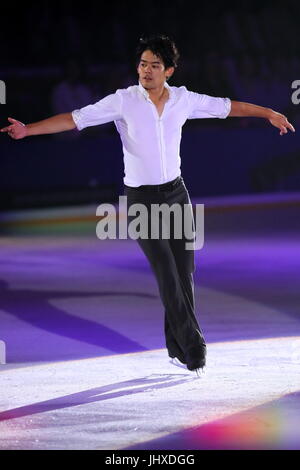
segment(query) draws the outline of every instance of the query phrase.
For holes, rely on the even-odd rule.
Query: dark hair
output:
[[[138,65],[140,61],[141,56],[145,50],[150,50],[152,53],[161,58],[165,67],[165,68],[174,67],[176,68],[179,57],[179,53],[175,44],[170,38],[164,35],[153,35],[149,37],[141,37],[138,45],[136,51],[136,64]]]

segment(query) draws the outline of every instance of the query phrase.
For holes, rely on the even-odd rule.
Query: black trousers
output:
[[[190,197],[181,176],[170,184],[155,186],[150,186],[134,188],[125,186],[124,193],[127,197],[128,210],[133,204],[142,204],[147,207],[148,215],[148,239],[137,238],[137,242],[148,259],[157,281],[160,295],[165,311],[164,325],[166,345],[170,357],[178,357],[183,363],[187,363],[185,356],[191,349],[195,350],[200,345],[205,343],[204,337],[197,320],[195,313],[194,282],[193,275],[195,268],[195,255],[193,249],[186,249],[186,242],[192,243],[191,238],[186,238],[184,228],[182,226],[182,237],[177,239],[174,235],[174,215],[170,219],[170,236],[167,240],[162,237],[163,216],[159,218],[160,227],[158,240],[151,238],[151,226],[158,221],[151,216],[151,204],[166,204],[170,207],[174,204],[180,205],[183,214],[185,209],[189,214],[194,225],[194,221]],[[127,217],[129,223],[137,217],[132,215]],[[184,216],[181,221],[184,223]]]

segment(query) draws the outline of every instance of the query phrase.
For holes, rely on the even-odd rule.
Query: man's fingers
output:
[[[12,130],[13,129],[13,125],[9,126],[8,126],[1,129],[1,132],[8,132]]]
[[[284,132],[284,134],[288,133],[288,129],[292,131],[293,132],[295,132],[295,130],[293,126],[288,121],[285,126],[282,126],[280,127],[281,131],[281,136]]]
[[[288,130],[295,132],[295,128],[293,126],[288,120],[286,116],[282,115],[279,114],[279,119],[277,120],[278,119],[271,120],[271,122],[272,124],[280,129],[280,135],[282,135],[288,133]]]
[[[295,132],[295,130],[291,123],[290,123],[286,117],[285,118],[285,119],[283,123],[283,125],[285,129],[287,128],[294,132]]]
[[[11,131],[18,122],[18,121],[12,118],[8,117],[8,121],[12,123],[10,126],[5,127],[0,130],[2,132],[7,132]]]
[[[282,135],[286,133],[287,133],[287,129],[283,126],[280,126],[280,135]]]

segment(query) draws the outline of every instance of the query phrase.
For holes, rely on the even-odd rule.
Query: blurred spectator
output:
[[[223,26],[224,37],[226,41],[228,41],[231,47],[231,51],[235,53],[240,52],[243,48],[243,38],[242,33],[239,22],[238,22],[236,13],[232,9],[224,13],[222,24]]]
[[[248,54],[244,54],[239,57],[235,67],[231,63],[231,79],[236,99],[240,101],[253,102],[261,106],[265,100],[265,93],[266,85],[260,72],[259,63],[257,57]]]
[[[86,82],[85,69],[79,62],[74,59],[69,59],[65,65],[64,76],[63,80],[56,85],[53,90],[51,99],[52,105],[52,110],[53,114],[59,114],[73,111],[75,109],[81,108],[93,102],[93,96],[90,88]],[[77,137],[81,134],[76,130],[67,133],[55,134],[58,138],[72,138]]]
[[[272,62],[273,69],[272,70],[272,79],[270,83],[270,88],[272,91],[270,107],[274,106],[274,108],[276,104],[277,109],[283,113],[285,113],[290,105],[291,87],[291,80],[289,79],[290,73],[289,67],[289,63],[286,58],[280,55],[276,55]]]

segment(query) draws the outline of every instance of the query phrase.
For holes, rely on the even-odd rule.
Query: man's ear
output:
[[[166,69],[166,80],[168,80],[173,74],[175,70],[175,68],[173,67],[168,67],[170,68]]]

